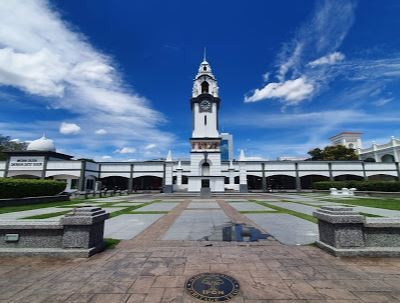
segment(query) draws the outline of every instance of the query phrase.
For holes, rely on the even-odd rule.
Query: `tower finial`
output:
[[[206,61],[206,47],[204,47],[203,57],[203,61]]]

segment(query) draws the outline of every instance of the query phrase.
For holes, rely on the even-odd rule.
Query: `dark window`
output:
[[[209,91],[209,85],[207,81],[203,81],[201,85],[202,90],[201,88],[202,93],[208,93]]]
[[[201,179],[202,188],[209,188],[210,186],[210,180],[208,179],[203,179],[202,181]]]
[[[225,177],[225,184],[229,184],[230,182],[228,181],[230,181],[229,177]]]
[[[207,117],[205,114],[204,119],[204,125],[207,125]]]
[[[87,183],[86,189],[93,190],[94,188],[94,180],[90,179],[89,180],[88,178]]]
[[[207,71],[207,67],[205,65],[203,68],[204,71]]]
[[[78,185],[78,179],[72,179],[71,182],[71,189],[77,189]]]

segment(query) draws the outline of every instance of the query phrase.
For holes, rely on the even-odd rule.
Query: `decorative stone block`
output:
[[[318,246],[338,256],[400,256],[400,218],[366,218],[358,213],[353,211],[352,207],[330,206],[324,206],[312,214],[318,219],[319,233],[319,239],[316,243]]]
[[[329,245],[336,247],[360,247],[364,246],[363,229],[364,217],[358,213],[353,211],[353,208],[349,207],[333,206],[325,206],[313,213],[314,217],[318,218],[319,236],[320,241]]]
[[[104,232],[104,221],[109,218],[109,214],[100,208],[98,207],[87,206],[83,207],[75,208],[71,214],[61,218],[60,222],[63,226],[64,230],[63,239],[63,248],[96,248],[96,250],[101,250],[104,246],[103,238]]]

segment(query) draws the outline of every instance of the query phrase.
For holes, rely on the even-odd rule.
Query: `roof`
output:
[[[47,156],[61,159],[65,160],[69,160],[73,158],[74,157],[66,154],[50,151],[5,151],[4,153],[8,155],[9,156]]]
[[[341,135],[360,135],[364,133],[358,132],[344,131],[346,132],[342,132],[333,136],[328,139],[331,139],[337,137]]]

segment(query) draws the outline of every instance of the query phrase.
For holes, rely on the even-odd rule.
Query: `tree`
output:
[[[309,151],[308,154],[312,157],[308,160],[316,161],[321,160],[329,160],[327,161],[340,160],[345,161],[358,160],[358,157],[356,153],[355,154],[355,149],[344,147],[346,146],[340,145],[335,145],[333,146],[326,146],[322,151],[320,148],[316,148]]]
[[[24,142],[20,142],[12,140],[10,136],[4,136],[0,134],[0,161],[2,161],[6,160],[6,156],[5,151],[21,151],[26,150],[28,144]]]

